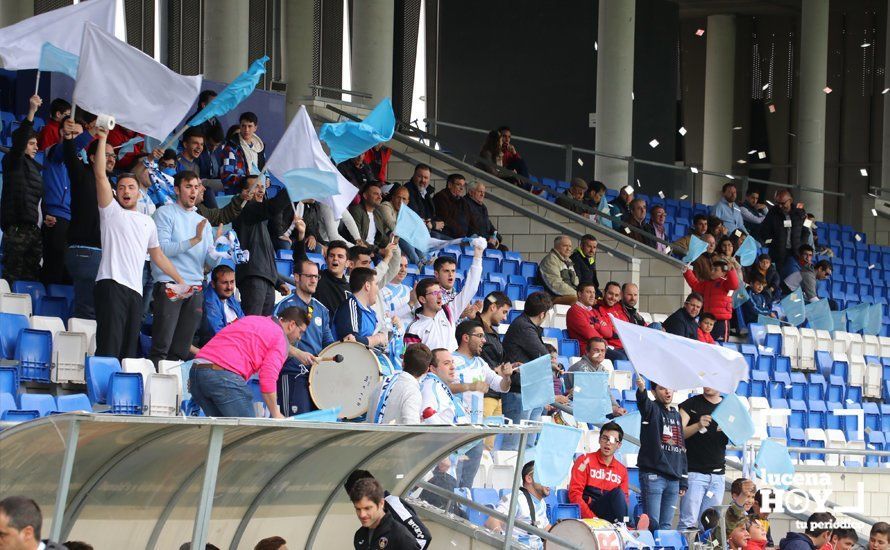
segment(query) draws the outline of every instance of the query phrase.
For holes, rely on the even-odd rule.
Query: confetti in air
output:
[[[833,91],[832,90],[830,87],[826,86],[823,90],[824,93],[829,94]]]
[[[659,143],[657,139],[652,139],[649,143],[650,147],[655,148],[659,145]]]
[[[584,164],[582,159],[578,157],[577,162],[579,166],[583,166]]]
[[[696,30],[695,34],[700,37],[704,35],[705,34],[705,30],[700,28]]]
[[[867,169],[863,168],[864,169],[860,169],[860,172],[861,176],[866,177],[868,176],[868,172]]]
[[[687,131],[684,126],[679,128],[678,132],[681,136],[685,136],[687,132]]]
[[[768,108],[771,114],[776,112],[776,108],[775,105],[771,104],[768,107]]]
[[[767,155],[766,154],[764,151],[759,151],[757,154],[759,159],[765,159]]]
[[[690,170],[691,172],[696,174],[700,172],[699,171],[696,167],[690,167]]]

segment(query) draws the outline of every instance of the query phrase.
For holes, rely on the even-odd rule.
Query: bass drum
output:
[[[319,409],[341,408],[340,418],[356,419],[368,412],[370,395],[381,376],[381,366],[376,353],[363,344],[356,342],[341,342],[332,344],[326,348],[318,355],[320,362],[312,367],[309,374],[309,387],[311,398]],[[338,363],[331,359],[338,354],[344,359]]]
[[[595,550],[624,550],[624,544],[618,531],[606,520],[596,519],[570,519],[561,521],[551,527],[550,533],[581,548]],[[544,548],[548,550],[562,550],[568,548],[551,542],[546,542]]]

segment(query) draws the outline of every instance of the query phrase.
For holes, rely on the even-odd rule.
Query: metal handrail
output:
[[[346,94],[365,99],[372,99],[373,95],[367,92],[356,91],[324,86],[312,84],[310,84],[307,86],[311,89],[316,90],[329,91],[339,93]]]

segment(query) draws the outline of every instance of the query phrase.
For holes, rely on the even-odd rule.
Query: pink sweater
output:
[[[258,316],[246,316],[227,326],[215,335],[196,355],[196,359],[205,359],[242,376],[246,380],[257,372],[259,376],[260,390],[265,393],[272,393],[276,391],[277,379],[287,357],[288,344],[281,326],[270,317]]]

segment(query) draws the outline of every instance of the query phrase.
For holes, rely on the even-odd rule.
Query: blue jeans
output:
[[[679,498],[679,480],[672,480],[651,472],[640,470],[639,475],[642,502],[644,511],[650,518],[650,530],[669,530],[675,513]]]
[[[688,476],[688,488],[681,501],[678,529],[695,529],[700,527],[701,514],[709,508],[721,504],[725,489],[725,476],[721,474],[706,474],[689,471]]]
[[[72,316],[77,318],[90,319],[96,319],[94,295],[94,290],[102,254],[100,249],[72,246],[65,251],[65,264],[72,279],[74,290],[74,299]]]
[[[247,386],[247,382],[239,375],[229,371],[221,370],[214,370],[208,367],[193,365],[189,374],[189,385],[193,402],[199,406],[207,417],[255,417],[252,392]]]
[[[409,262],[416,265],[420,263],[421,260],[425,259],[424,255],[420,250],[415,248],[409,244],[404,240],[400,239],[399,244],[400,249],[404,256],[407,258]]]
[[[458,487],[463,487],[470,488],[474,487],[473,483],[479,467],[483,450],[483,441],[479,441],[478,444],[473,447],[466,452],[466,460],[462,460],[458,462],[457,470],[458,476]]]
[[[515,424],[519,424],[521,420],[530,420],[539,421],[543,411],[542,407],[529,410],[523,410],[521,394],[514,392],[507,392],[502,394],[502,403],[503,415],[508,418]],[[518,450],[519,440],[519,435],[515,434],[510,434],[503,437],[501,446],[501,450]],[[534,446],[536,441],[536,436],[530,435],[527,440],[526,448],[530,448]]]

